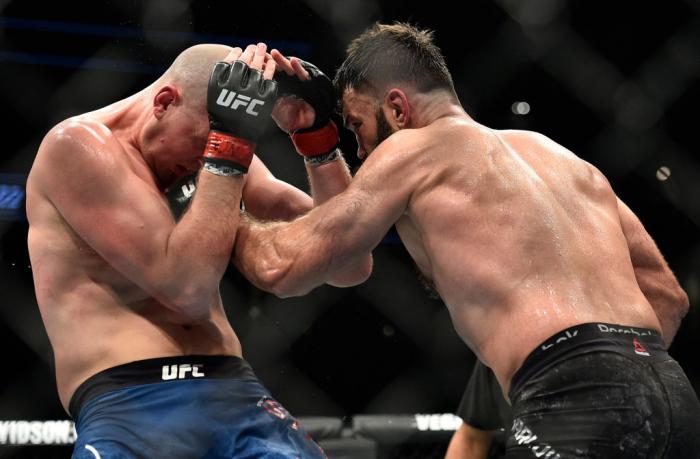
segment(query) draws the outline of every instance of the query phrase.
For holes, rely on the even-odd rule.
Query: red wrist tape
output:
[[[206,146],[203,155],[205,157],[228,160],[243,166],[247,169],[251,164],[256,144],[252,142],[215,131],[210,131],[207,140]]]
[[[304,156],[311,157],[321,155],[327,153],[335,148],[339,142],[339,137],[338,130],[334,122],[330,121],[326,126],[315,131],[300,133],[292,133],[291,138],[297,152]]]

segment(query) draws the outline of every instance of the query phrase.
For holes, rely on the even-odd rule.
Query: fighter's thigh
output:
[[[321,449],[300,424],[282,405],[270,396],[266,395],[259,399],[254,408],[247,412],[247,418],[244,424],[240,426],[242,433],[236,437],[234,458],[295,458],[300,457],[313,459],[326,457]]]
[[[514,404],[513,422],[507,444],[508,459],[527,456],[554,459],[611,457],[612,451],[617,459],[633,459],[658,457],[668,439],[670,428],[670,409],[664,397],[662,382],[649,366],[620,353],[598,352],[570,356],[545,372],[530,379],[526,385],[523,398]]]
[[[96,441],[80,442],[75,445],[71,459],[135,459],[139,456],[133,454],[126,446],[117,442],[106,440],[94,440]]]
[[[654,368],[663,384],[670,407],[671,424],[672,428],[667,448],[667,457],[700,457],[700,401],[690,382],[678,363],[674,359],[654,364]]]

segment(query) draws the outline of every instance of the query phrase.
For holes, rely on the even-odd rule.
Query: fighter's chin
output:
[[[173,170],[173,172],[176,177],[180,177],[185,175],[191,171],[184,166],[177,164]]]
[[[181,166],[175,166],[162,171],[158,176],[160,181],[162,185],[166,188],[170,186],[187,173],[187,169]]]

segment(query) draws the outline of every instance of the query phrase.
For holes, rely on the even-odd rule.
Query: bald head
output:
[[[234,50],[228,46],[207,44],[193,46],[180,53],[167,70],[152,84],[140,92],[140,96],[132,100],[136,111],[148,116],[138,116],[136,124],[133,117],[123,117],[126,122],[134,124],[133,128],[138,130],[138,143],[141,153],[147,160],[163,183],[170,183],[183,167],[190,171],[196,170],[209,130],[209,123],[206,104],[208,83],[215,63],[222,61],[232,61],[235,56],[227,56]]]
[[[226,60],[227,55],[232,51],[231,47],[215,44],[203,44],[193,46],[181,52],[162,76],[153,85],[172,84],[180,89],[183,103],[195,109],[203,109],[206,105],[206,96],[208,81],[215,63]]]

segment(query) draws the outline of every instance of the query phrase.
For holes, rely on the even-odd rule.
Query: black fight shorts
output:
[[[647,329],[601,323],[589,323],[575,326],[554,335],[535,349],[513,377],[509,394],[513,410],[513,419],[506,446],[506,458],[528,458],[561,459],[576,458],[653,459],[657,458],[690,459],[700,458],[700,402],[683,370],[666,352],[658,332]]]

